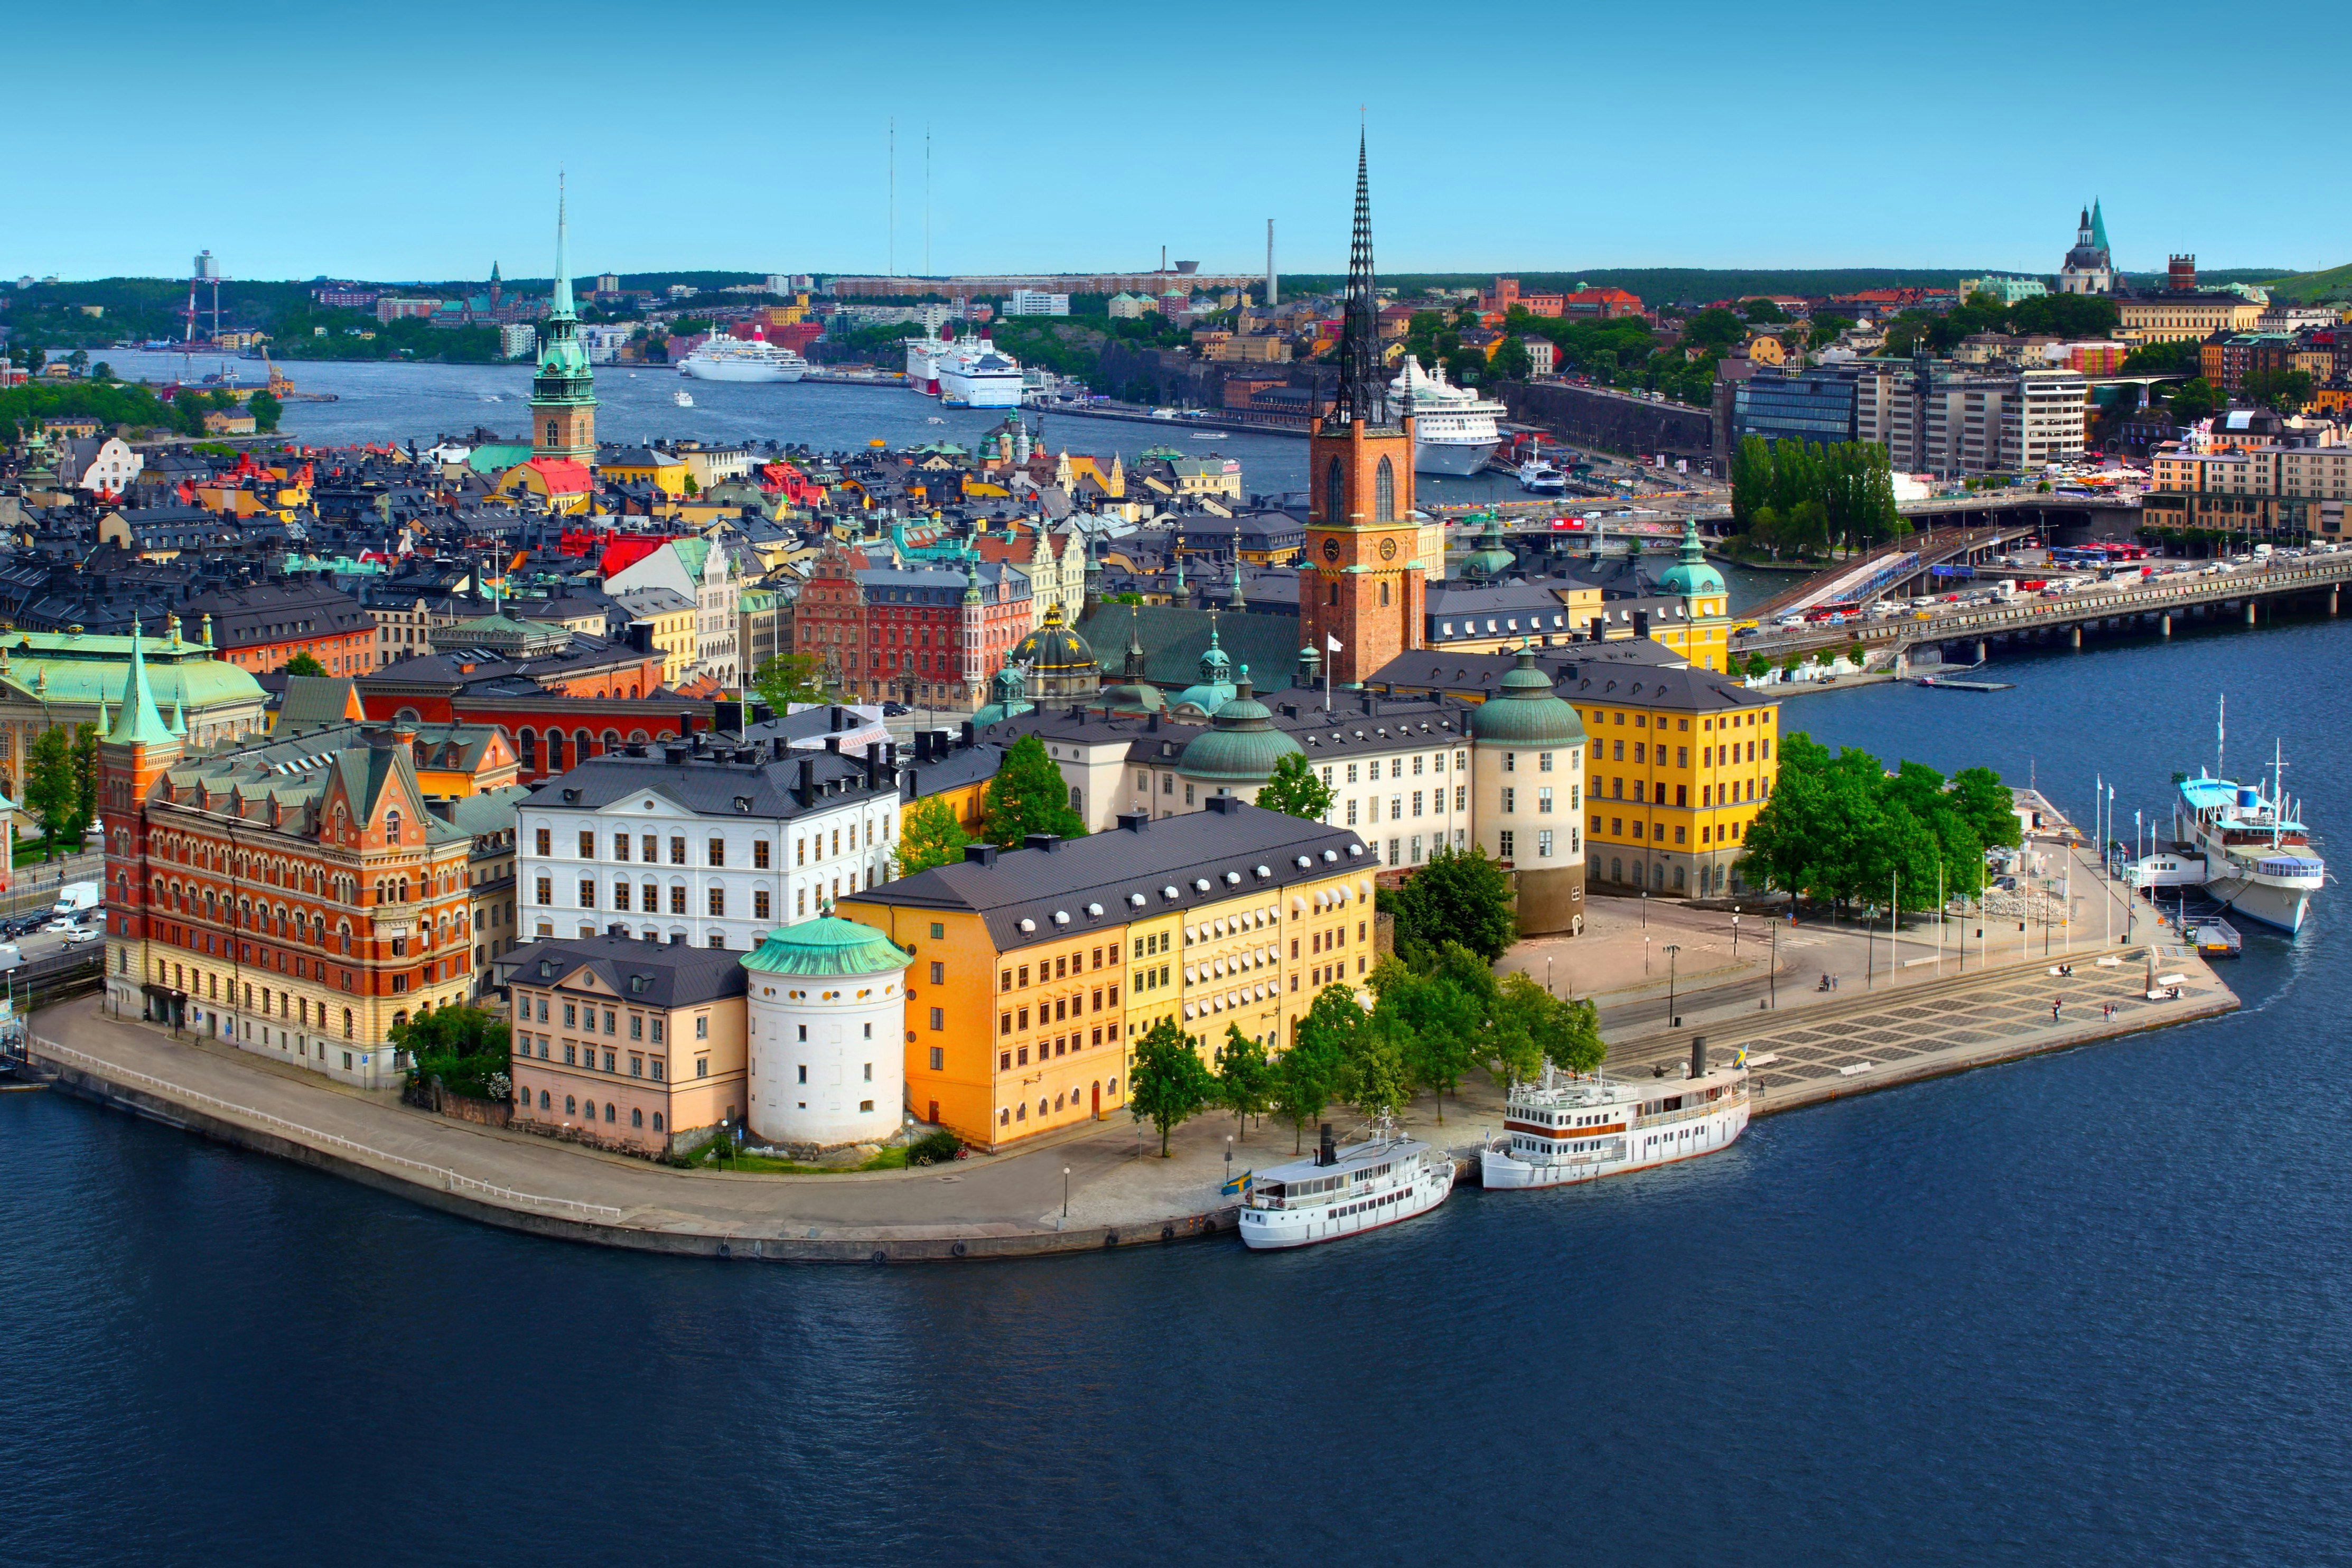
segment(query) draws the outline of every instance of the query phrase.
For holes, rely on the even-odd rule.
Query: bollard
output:
[[[2170,637],[2172,634],[2172,616],[2168,612],[2160,616],[2160,636],[2167,638]]]

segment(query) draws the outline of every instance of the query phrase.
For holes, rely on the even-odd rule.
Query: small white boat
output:
[[[1563,472],[1538,457],[1522,464],[1516,474],[1522,490],[1534,494],[1553,495],[1564,493],[1567,479]]]
[[[673,393],[673,401],[676,405],[683,407],[690,407],[696,405],[691,395],[681,388]]]
[[[931,425],[942,425],[946,422],[939,416],[926,416],[926,423]]]
[[[489,395],[479,395],[478,400],[487,403],[499,403],[503,401],[502,395],[491,394]]]
[[[1335,1144],[1330,1124],[1325,1123],[1317,1154],[1255,1174],[1240,1216],[1243,1241],[1254,1250],[1296,1247],[1353,1235],[1420,1215],[1444,1202],[1454,1184],[1453,1157],[1421,1142],[1387,1134],[1341,1151]]]
[[[1717,1152],[1737,1140],[1749,1121],[1748,1069],[1744,1062],[1709,1071],[1703,1044],[1695,1043],[1689,1072],[1662,1079],[1619,1080],[1595,1076],[1563,1075],[1549,1066],[1542,1079],[1513,1086],[1507,1095],[1505,1131],[1488,1144],[1481,1155],[1481,1184],[1490,1190],[1539,1187],[1583,1182]]]

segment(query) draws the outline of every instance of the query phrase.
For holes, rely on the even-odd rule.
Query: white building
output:
[[[1014,289],[1007,299],[1005,312],[1008,316],[1045,316],[1066,317],[1070,314],[1070,296],[1066,293],[1051,293],[1025,289]]]
[[[770,1141],[824,1148],[885,1140],[900,1131],[904,1099],[905,970],[913,960],[874,927],[825,917],[774,932],[741,962],[747,979],[748,1119],[753,1132]]]
[[[1992,472],[2023,472],[2079,459],[2084,450],[2088,382],[2081,373],[2067,368],[1969,372],[1937,361],[1930,366],[1927,387],[1920,387],[1913,367],[1873,369],[1857,377],[1856,438],[1885,444],[1895,470],[1948,477]]]
[[[743,748],[713,747],[699,734],[695,746],[643,746],[590,758],[537,788],[518,808],[520,921],[531,938],[593,935],[614,929],[646,939],[750,952],[773,931],[824,913],[838,899],[888,879],[900,815],[895,771],[877,750],[863,760],[832,752],[793,752],[780,742]]]
[[[614,363],[620,351],[626,344],[635,329],[634,322],[616,325],[583,324],[577,329],[577,335],[592,364]]]
[[[705,539],[672,541],[604,581],[605,592],[617,595],[641,587],[663,587],[697,601],[697,652],[690,677],[709,676],[729,688],[740,683],[740,581],[724,548]]]
[[[130,484],[143,468],[144,458],[119,437],[110,436],[100,437],[70,438],[58,443],[56,458],[60,481],[70,488],[93,492],[104,490],[118,496],[127,493]]]
[[[538,346],[538,330],[534,323],[504,323],[499,327],[501,356],[508,360],[534,355]]]

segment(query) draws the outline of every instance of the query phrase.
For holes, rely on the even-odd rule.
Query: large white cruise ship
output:
[[[957,342],[937,360],[938,392],[944,405],[982,408],[1012,408],[1021,405],[1024,375],[1019,362],[998,349],[989,340],[966,337]]]
[[[766,383],[800,381],[809,368],[803,357],[793,350],[767,342],[755,328],[752,339],[738,339],[724,331],[716,331],[700,344],[678,365],[682,376],[709,381]]]
[[[2313,894],[2325,885],[2325,860],[2311,850],[2308,834],[2296,810],[2273,783],[2243,784],[2208,775],[2201,770],[2197,777],[2179,780],[2175,805],[2175,839],[2185,847],[2174,858],[2202,861],[2202,886],[2207,894],[2238,912],[2291,933],[2300,931]]]
[[[1480,471],[1501,442],[1496,418],[1508,414],[1504,404],[1481,398],[1475,391],[1449,384],[1441,366],[1433,374],[1420,367],[1416,356],[1407,354],[1400,374],[1391,384],[1391,396],[1401,399],[1409,395],[1415,426],[1415,470],[1450,476],[1467,476]]]
[[[1747,1068],[1743,1065],[1708,1070],[1703,1043],[1695,1041],[1689,1074],[1663,1079],[1617,1081],[1596,1076],[1562,1075],[1548,1066],[1543,1079],[1513,1086],[1507,1097],[1504,1131],[1482,1152],[1481,1182],[1489,1189],[1531,1188],[1583,1182],[1718,1152],[1738,1138],[1750,1116]]]
[[[1241,1237],[1247,1247],[1259,1250],[1301,1247],[1360,1233],[1422,1214],[1445,1201],[1456,1175],[1452,1156],[1418,1141],[1387,1135],[1343,1149],[1336,1147],[1330,1124],[1323,1124],[1318,1153],[1255,1173],[1240,1215]]]
[[[940,395],[939,363],[953,345],[928,331],[923,336],[906,340],[906,384],[908,389],[920,395],[935,396]]]

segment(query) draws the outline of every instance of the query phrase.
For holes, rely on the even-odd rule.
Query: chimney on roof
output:
[[[1635,610],[1633,614],[1633,630],[1636,640],[1646,639],[1650,634],[1650,614],[1644,610]]]
[[[993,867],[996,861],[999,847],[991,841],[982,843],[969,844],[964,847],[964,859],[967,864],[974,864],[985,867]]]
[[[961,725],[961,743],[963,748],[969,749],[975,744],[975,726],[971,720],[964,720]]]
[[[779,762],[785,760],[789,754],[790,747],[788,739],[781,734],[771,738],[771,749],[772,760]]]
[[[840,754],[841,746],[840,736],[836,734],[829,734],[824,737],[824,746],[826,752],[836,755]]]
[[[1589,625],[1591,640],[1596,643],[1605,641],[1605,616],[1597,616],[1590,618]]]
[[[810,754],[799,758],[798,782],[796,793],[801,805],[804,810],[813,805],[817,796],[815,775],[815,758]]]
[[[1050,854],[1058,850],[1062,842],[1060,836],[1051,834],[1033,833],[1024,835],[1023,848],[1027,849],[1038,849]]]
[[[1209,795],[1204,803],[1206,809],[1223,815],[1235,815],[1243,803],[1238,796],[1226,794]]]
[[[835,703],[830,707],[828,714],[828,730],[832,731],[839,731],[849,727],[845,716],[844,707]]]
[[[1142,810],[1119,813],[1115,819],[1118,829],[1133,833],[1140,833],[1147,829],[1150,821],[1150,812]]]

